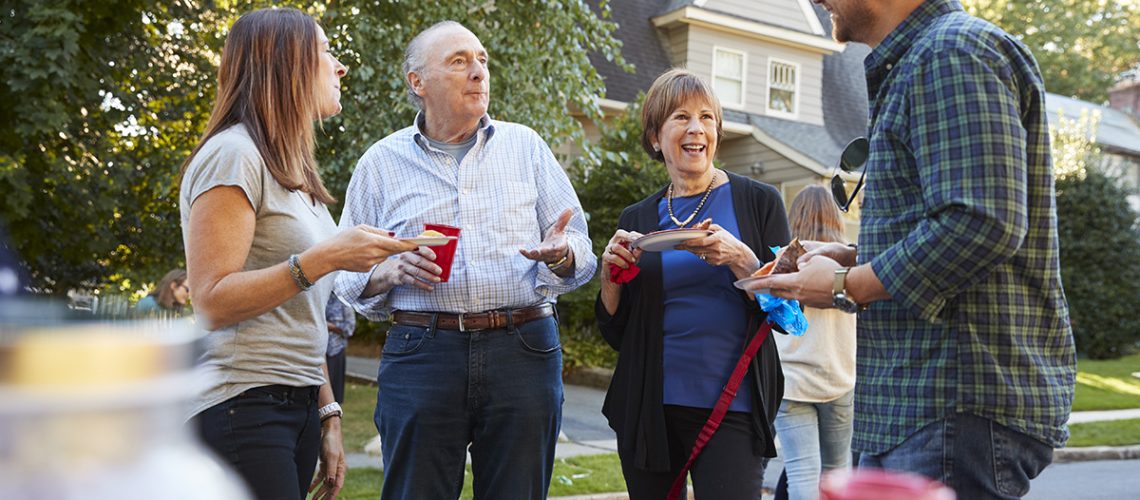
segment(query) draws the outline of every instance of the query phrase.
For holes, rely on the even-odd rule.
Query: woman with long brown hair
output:
[[[787,482],[787,499],[815,499],[819,497],[819,480],[822,472],[850,466],[854,411],[853,405],[856,363],[855,315],[836,310],[805,307],[804,311],[809,327],[803,336],[777,335],[776,340],[785,377],[784,397],[776,417],[775,425],[781,444]],[[793,236],[803,241],[847,243],[843,220],[830,191],[819,184],[804,188],[792,201],[789,216]]]
[[[170,271],[164,275],[154,290],[136,304],[135,310],[139,315],[160,314],[167,311],[174,314],[180,314],[190,298],[190,290],[187,284],[187,272],[183,269],[179,268]]]
[[[334,284],[330,275],[339,270],[365,272],[394,253],[415,249],[415,245],[390,238],[389,232],[361,225],[339,233],[326,205],[335,201],[320,180],[314,158],[314,122],[340,112],[340,80],[347,70],[329,51],[329,41],[314,19],[294,9],[264,9],[242,15],[231,28],[222,53],[215,106],[202,139],[183,167],[180,204],[189,277],[199,327],[206,329],[200,368],[207,381],[190,413],[205,442],[238,471],[258,498],[300,498],[319,485],[318,498],[334,498],[342,486],[346,469],[340,429],[340,411],[328,382],[325,354],[328,334],[324,310]],[[321,463],[316,479],[309,485],[319,455]]]

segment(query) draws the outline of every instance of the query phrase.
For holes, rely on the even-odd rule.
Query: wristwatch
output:
[[[319,421],[323,423],[327,419],[335,416],[337,417],[341,417],[343,412],[341,406],[335,401],[317,409]]]
[[[833,306],[846,313],[852,314],[857,313],[860,309],[859,305],[848,296],[845,289],[845,279],[851,268],[841,268],[835,270],[835,276],[833,284]]]

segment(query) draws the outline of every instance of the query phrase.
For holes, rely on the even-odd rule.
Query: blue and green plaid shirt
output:
[[[1075,382],[1076,360],[1066,300],[1061,286],[1054,185],[1042,80],[1034,58],[1023,45],[993,25],[968,15],[956,0],[928,0],[914,11],[865,60],[871,115],[871,150],[861,220],[859,263],[869,262],[893,299],[875,303],[859,317],[857,407],[853,448],[872,455],[888,451],[923,426],[959,411],[985,417],[1056,447],[1064,445]]]

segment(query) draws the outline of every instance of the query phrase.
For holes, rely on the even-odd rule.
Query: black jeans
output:
[[[299,500],[305,497],[315,469],[320,447],[320,426],[317,414],[317,387],[292,387],[273,385],[255,388],[203,411],[192,420],[204,442],[242,477],[256,498],[260,500]]]
[[[696,498],[725,500],[760,499],[767,458],[753,453],[754,435],[750,413],[728,412],[717,431],[704,448],[690,471]],[[671,459],[674,468],[669,472],[650,472],[632,467],[632,458],[621,456],[622,468],[631,500],[649,499],[658,500],[665,498],[674,480],[687,460],[693,445],[712,410],[670,405],[664,406]],[[680,498],[686,498],[684,490]]]

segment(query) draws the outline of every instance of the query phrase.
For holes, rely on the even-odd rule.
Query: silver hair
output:
[[[445,20],[432,25],[415,36],[405,50],[403,63],[401,67],[407,89],[407,95],[410,103],[419,110],[423,109],[423,99],[415,93],[411,82],[407,77],[408,73],[415,72],[422,77],[426,63],[424,42],[428,34],[438,29],[449,27],[458,27],[468,29],[460,23],[450,20]]]

